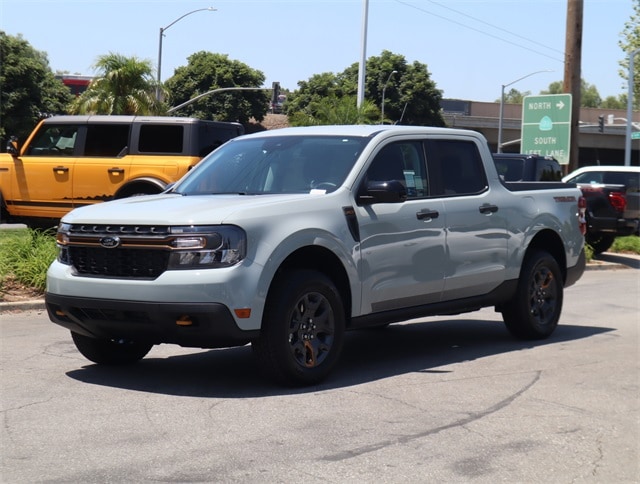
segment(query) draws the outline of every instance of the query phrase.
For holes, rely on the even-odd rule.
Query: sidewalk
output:
[[[605,253],[600,255],[595,259],[589,262],[586,267],[586,270],[609,270],[632,269],[640,270],[640,255]],[[12,311],[41,310],[45,310],[44,299],[40,298],[31,300],[10,302],[0,302],[0,314]]]

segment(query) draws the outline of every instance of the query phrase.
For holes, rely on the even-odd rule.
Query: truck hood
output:
[[[280,204],[301,203],[317,204],[318,198],[328,197],[333,195],[317,194],[257,195],[219,195],[185,196],[174,194],[160,194],[162,195],[139,196],[102,203],[75,209],[64,216],[61,222],[79,224],[87,223],[100,224],[190,225],[214,225],[223,223],[240,211],[250,211],[254,213],[263,213]]]

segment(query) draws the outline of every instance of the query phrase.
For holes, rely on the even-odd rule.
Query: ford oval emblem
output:
[[[115,248],[119,246],[121,242],[120,238],[117,236],[104,236],[106,237],[102,237],[99,241],[101,246],[105,248]]]

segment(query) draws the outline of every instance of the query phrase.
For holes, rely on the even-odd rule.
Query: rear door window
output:
[[[425,147],[429,178],[435,181],[432,195],[467,195],[479,193],[488,187],[482,159],[476,144],[471,141],[443,139],[425,140]]]
[[[113,157],[124,156],[127,151],[130,127],[130,124],[88,124],[84,152],[84,156],[93,157]]]

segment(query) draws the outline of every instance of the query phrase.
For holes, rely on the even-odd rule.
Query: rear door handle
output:
[[[479,209],[480,213],[485,214],[498,212],[498,206],[491,204],[487,204],[480,205]]]
[[[55,173],[59,173],[57,174],[66,173],[69,171],[69,168],[64,166],[55,166],[57,167],[53,167],[54,174]]]
[[[108,169],[108,173],[113,175],[117,174],[118,175],[123,174],[125,170],[120,168],[115,167],[113,168]]]
[[[416,216],[418,220],[430,219],[434,219],[439,217],[439,212],[436,210],[424,209],[416,213]]]

